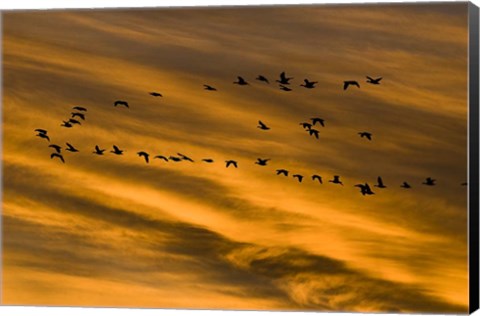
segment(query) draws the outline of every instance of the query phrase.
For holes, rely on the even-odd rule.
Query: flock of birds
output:
[[[70,118],[63,120],[61,126],[67,128],[71,128],[77,125],[81,125],[86,119],[87,108],[79,106],[73,106]],[[312,136],[319,140],[320,131],[314,127],[318,126],[325,127],[325,119],[318,117],[312,117],[309,122],[300,122],[299,124]],[[51,144],[47,147],[54,149],[50,156],[51,160],[55,158],[64,163],[66,162],[62,153],[62,149],[72,153],[76,153],[80,151],[71,144],[67,142],[65,148],[57,144]],[[153,159],[176,162],[187,161],[193,163],[193,159],[181,153],[169,156],[159,155],[154,156]],[[287,91],[292,91],[293,89],[289,87],[292,77],[287,77],[283,71],[277,80],[280,90]],[[362,195],[371,195],[375,194],[368,183],[354,184],[355,187],[359,188]],[[39,128],[35,129],[36,136],[45,139],[50,143],[50,138],[47,130]],[[343,81],[343,90],[347,90],[351,86],[361,87],[358,81],[353,80]],[[313,89],[318,82],[305,79],[300,86],[309,89]],[[150,161],[150,154],[144,151],[140,151],[136,154],[148,164]],[[383,77],[375,78],[367,76],[366,82],[375,85],[379,85]],[[125,150],[121,149],[116,145],[113,145],[110,153],[116,155],[123,155]],[[238,76],[233,83],[241,86],[250,85],[243,77]],[[238,162],[235,160],[225,160],[225,168],[233,167],[238,169]],[[126,108],[130,108],[129,103],[123,100],[118,100],[113,103],[114,107],[122,106]],[[95,145],[94,149],[92,153],[101,156],[108,150]],[[327,181],[334,184],[344,185],[339,175],[334,175],[332,179]],[[435,186],[436,180],[428,176],[422,184],[428,186]],[[380,175],[374,187],[381,189],[387,188]],[[287,169],[276,169],[276,175],[288,177],[290,173]],[[259,119],[257,128],[264,131],[270,130],[269,126]],[[360,131],[358,135],[371,141],[372,139],[372,133],[365,131]],[[271,159],[257,158],[256,164],[260,166],[266,166]],[[320,184],[323,184],[323,179],[319,174],[311,175],[311,180],[316,181]],[[260,75],[255,79],[270,85],[270,82],[265,76]],[[297,174],[292,174],[292,178],[296,178],[300,184],[303,180],[305,175]],[[217,88],[207,84],[203,84],[204,89],[208,91],[217,91]],[[404,189],[411,189],[412,187],[408,182],[404,182],[399,186]],[[152,97],[163,97],[162,93],[156,92],[148,92]],[[210,158],[203,158],[200,162],[207,163],[214,163],[214,159]],[[462,185],[468,185],[465,181]]]

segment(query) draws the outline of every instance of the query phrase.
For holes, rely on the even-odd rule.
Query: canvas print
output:
[[[468,2],[417,4],[333,5],[84,10],[10,11],[2,12],[2,133],[2,305],[27,305],[305,311],[428,313],[467,313],[469,304],[467,227],[468,223]]]

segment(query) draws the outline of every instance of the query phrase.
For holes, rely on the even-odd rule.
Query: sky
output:
[[[136,10],[3,12],[3,261],[2,304],[332,311],[375,312],[466,312],[468,301],[467,236],[467,189],[460,185],[467,177],[467,4],[460,3],[429,5],[320,6]],[[88,108],[82,125],[67,129],[59,125],[70,116],[73,105]],[[152,159],[148,165],[136,152],[168,156],[183,153],[196,160],[176,163]],[[299,124],[317,116],[326,119],[318,140],[310,136]],[[64,146],[67,141],[79,149],[79,153],[62,152],[66,164],[50,157],[49,143]],[[281,91],[275,81],[283,70],[291,77],[290,92]],[[362,197],[355,184],[368,182],[376,194]],[[319,82],[313,90],[299,86],[305,78]],[[383,77],[380,86],[365,83],[366,76]],[[50,141],[36,137],[35,128],[47,129]],[[343,90],[343,80],[357,80],[361,85]],[[110,153],[113,143],[126,151],[122,157]],[[95,145],[107,149],[105,156],[92,155]],[[383,177],[387,189],[374,188],[378,175]],[[246,87],[232,84],[240,75],[250,83]],[[421,184],[427,176],[437,179],[436,187]],[[112,106],[115,100],[128,100],[130,108]],[[276,176],[275,169],[288,168],[290,177]],[[225,167],[224,160],[238,160],[238,169]],[[361,130],[373,133],[372,142],[358,136]],[[255,165],[256,158],[271,158],[267,166]],[[310,180],[313,173],[323,176],[323,185]],[[256,128],[260,119],[272,129],[266,131]],[[344,186],[327,182],[339,174]],[[268,77],[270,85],[254,79],[260,74]],[[306,176],[301,184],[291,177],[292,173]],[[404,180],[413,185],[410,190],[399,188]],[[217,87],[217,91],[203,90],[204,83]],[[214,158],[213,164],[201,163],[202,158]],[[163,97],[151,97],[150,91],[162,92]]]

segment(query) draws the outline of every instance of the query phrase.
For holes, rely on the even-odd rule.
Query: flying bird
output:
[[[217,91],[217,89],[209,85],[204,84],[204,86],[203,84],[205,90],[212,91]]]
[[[303,175],[297,174],[295,174],[291,177],[296,178],[297,178],[300,183],[301,183],[303,179]]]
[[[213,163],[215,161],[213,159],[207,158],[206,159],[202,159],[203,162],[209,163]]]
[[[71,118],[70,118],[68,122],[72,124],[76,124],[81,125],[81,122],[75,119]]]
[[[86,112],[88,110],[86,108],[78,106],[73,107],[72,109],[80,111],[82,111]]]
[[[238,81],[233,82],[234,84],[243,85],[248,85],[248,82],[245,81],[245,79],[239,76],[237,77],[238,79]]]
[[[322,127],[326,126],[324,124],[324,119],[316,117],[314,118],[310,118],[312,121],[312,125],[316,125],[316,123],[319,123]]]
[[[276,171],[276,175],[284,174],[282,175],[287,176],[288,176],[289,171],[285,169],[277,169]]]
[[[145,159],[146,163],[149,163],[149,154],[143,151],[139,151],[141,152],[137,152],[137,154],[139,157],[143,157]]]
[[[379,176],[377,179],[377,184],[375,184],[375,187],[382,188],[386,188],[386,187],[383,182],[382,178]]]
[[[256,127],[263,130],[269,130],[270,128],[265,124],[261,121],[259,119],[258,124],[260,124]]]
[[[407,189],[411,188],[411,187],[407,182],[403,182],[403,184],[399,187]]]
[[[77,112],[72,112],[71,115],[72,115],[71,117],[73,118],[78,117],[83,120],[85,120],[85,114]]]
[[[304,84],[299,85],[309,89],[315,88],[315,84],[319,82],[313,81],[309,81],[308,79],[304,79]]]
[[[61,146],[54,144],[52,144],[47,147],[49,147],[54,148],[57,153],[61,153]]]
[[[110,152],[117,155],[122,155],[124,151],[125,150],[121,150],[115,145],[113,145],[113,149],[115,150],[111,151]]]
[[[227,168],[231,165],[232,165],[236,168],[238,168],[237,162],[233,160],[228,160],[224,161],[226,162],[226,168]]]
[[[375,79],[368,76],[366,76],[367,80],[366,82],[372,84],[376,84],[376,85],[380,84],[380,82],[382,79],[382,77],[377,78]]]
[[[35,129],[35,133],[36,132],[40,134],[47,134],[48,131],[43,129]]]
[[[369,183],[364,183],[366,184],[359,184],[355,185],[355,187],[359,187],[362,195],[371,195],[375,193],[373,192],[368,184]]]
[[[187,156],[180,153],[178,153],[176,154],[182,158],[180,159],[186,160],[192,162],[194,162],[191,158]]]
[[[357,134],[359,134],[361,138],[365,137],[369,140],[371,141],[372,139],[372,134],[369,132],[360,132]]]
[[[103,154],[106,149],[100,149],[98,145],[95,146],[95,151],[93,151],[93,153],[99,155],[103,155]]]
[[[302,127],[308,130],[310,130],[312,126],[312,124],[305,122],[300,123],[298,124],[304,126]]]
[[[351,85],[358,86],[356,87],[360,88],[360,86],[358,82],[356,81],[344,81],[344,84],[343,89],[345,90]]]
[[[127,101],[118,100],[114,102],[114,106],[116,107],[120,105],[122,105],[126,107],[127,108],[129,108],[129,105]]]
[[[50,141],[50,139],[48,135],[44,133],[39,133],[35,136],[37,136],[41,138],[47,139],[49,143]]]
[[[53,153],[50,155],[51,159],[52,159],[56,157],[60,159],[64,164],[65,162],[65,161],[62,155],[58,153]]]
[[[335,184],[338,184],[343,185],[343,184],[340,180],[340,176],[336,175],[334,175],[334,179],[333,180],[329,180],[329,182],[331,182]]]
[[[316,175],[312,175],[312,179],[313,181],[318,180],[320,184],[323,184],[322,177],[318,175],[314,174]]]
[[[257,164],[261,166],[266,166],[268,161],[272,159],[265,159],[257,158],[257,161],[254,163]]]
[[[182,161],[182,158],[174,156],[169,156],[168,159],[175,162],[179,162]]]
[[[149,93],[151,96],[158,97],[163,97],[163,95],[157,92],[151,92]]]
[[[436,179],[431,179],[433,178],[429,177],[427,178],[426,178],[425,182],[421,183],[423,184],[431,186],[435,185],[435,183]]]
[[[284,73],[283,71],[280,75],[280,80],[276,80],[276,82],[278,82],[282,85],[286,85],[290,84],[289,81],[290,80],[294,78],[292,77],[286,77],[285,71]]]
[[[316,139],[319,139],[319,131],[315,129],[312,129],[312,128],[308,130],[310,136],[314,135]]]
[[[78,152],[79,150],[75,148],[75,147],[68,143],[66,143],[66,144],[68,148],[64,149],[67,151],[74,152]]]
[[[269,80],[265,77],[261,75],[260,75],[255,79],[257,80],[265,82],[269,84]]]
[[[280,84],[280,86],[279,84],[280,90],[286,91],[289,92],[287,91],[292,91],[292,89]]]
[[[167,162],[168,162],[168,158],[162,155],[161,155],[154,156],[154,159],[162,159]]]
[[[63,121],[63,124],[59,125],[63,127],[70,128],[74,126],[68,121]]]

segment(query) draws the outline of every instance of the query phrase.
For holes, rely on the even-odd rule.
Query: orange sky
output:
[[[298,310],[384,312],[467,312],[468,297],[466,187],[460,185],[467,178],[467,3],[424,5],[300,6],[142,10],[107,10],[3,12],[3,31],[3,304]],[[81,151],[77,153],[62,152],[66,163],[51,159],[47,141],[35,136],[34,128],[46,128],[53,144],[71,143]],[[148,165],[135,153],[142,150],[154,155],[187,154],[196,162],[165,162],[155,159]],[[70,130],[59,126],[76,104],[87,108],[86,121]],[[326,119],[317,141],[298,124],[316,115]],[[365,198],[354,185],[367,182],[372,186],[380,174],[388,187]],[[113,143],[126,150],[124,156],[93,156],[94,145],[111,150]],[[283,70],[293,77],[290,92],[280,91],[274,81]],[[305,77],[318,82],[317,88],[309,90],[299,86]],[[365,75],[384,78],[378,86],[365,84]],[[359,80],[360,86],[343,91],[343,80]],[[429,175],[439,181],[431,188],[420,184]],[[131,108],[113,107],[114,100],[128,100]],[[327,182],[336,174],[341,175],[344,187]],[[291,170],[289,178],[274,175],[279,167]],[[358,131],[372,131],[373,141],[359,138]],[[240,168],[224,168],[227,159],[237,159]],[[271,158],[265,168],[254,164],[257,158]],[[322,186],[309,179],[315,172],[324,178]],[[239,75],[251,84],[243,87],[233,84]],[[266,132],[256,128],[259,119],[272,128]],[[254,79],[260,73],[270,79],[270,85]],[[306,177],[301,184],[290,176],[296,172]],[[203,90],[203,83],[217,87],[217,92]],[[413,185],[410,191],[399,187],[404,180]],[[163,98],[150,97],[149,91],[162,92]],[[214,164],[201,163],[201,158],[214,158]]]

